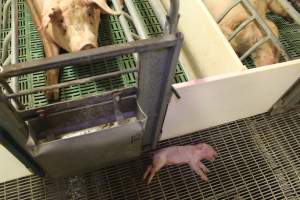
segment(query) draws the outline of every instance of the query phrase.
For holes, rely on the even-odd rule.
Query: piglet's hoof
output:
[[[202,160],[215,161],[218,155],[215,149],[211,146],[207,144],[202,143],[202,144],[193,145],[179,146],[174,146],[165,148],[158,151],[154,154],[152,164],[148,166],[144,174],[143,179],[147,181],[147,184],[150,184],[153,178],[158,171],[163,167],[169,165],[177,165],[188,164],[193,171],[200,176],[201,180],[208,181],[207,173],[208,175],[209,169],[201,162]]]

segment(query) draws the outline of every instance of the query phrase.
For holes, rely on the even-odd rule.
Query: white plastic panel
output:
[[[233,73],[229,75],[223,75],[191,81],[184,83],[174,85],[182,98],[178,99],[173,96],[167,112],[165,123],[163,129],[163,133],[162,140],[175,137],[229,122],[267,112],[273,105],[292,85],[300,76],[300,60],[297,60],[288,62],[254,69],[237,73]]]
[[[178,28],[184,35],[184,42],[180,60],[184,67],[184,69],[190,80],[233,72],[237,72],[247,69],[241,62],[229,43],[208,11],[202,1],[198,0],[187,0],[180,2],[180,18]],[[161,0],[167,10],[169,6],[169,0]]]
[[[8,151],[1,145],[0,146],[0,183],[29,175],[31,174],[29,170],[19,161]]]

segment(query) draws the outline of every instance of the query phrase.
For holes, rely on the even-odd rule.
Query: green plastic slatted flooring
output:
[[[300,26],[295,23],[290,23],[285,20],[281,17],[273,14],[269,14],[268,17],[276,24],[279,29],[280,35],[280,41],[286,49],[288,54],[291,58],[292,59],[299,59],[300,57]],[[251,58],[247,58],[243,63],[249,68],[255,68],[255,66],[252,61]],[[281,62],[284,62],[283,58],[281,58]]]
[[[30,13],[26,5],[23,0],[18,0],[19,16],[19,56],[20,62],[36,59],[44,58],[43,47],[36,29],[32,21]],[[135,63],[131,54],[117,58],[103,61],[96,64],[75,68],[71,67],[66,67],[61,71],[60,78],[60,82],[68,81],[109,72],[117,71],[121,69],[128,69],[135,68]],[[75,85],[61,90],[60,98],[66,100],[82,96],[108,91],[114,89],[126,87],[136,83],[134,73],[95,82],[88,83],[80,85]],[[104,15],[101,19],[100,35],[99,42],[101,46],[123,43],[126,42],[125,36],[117,17]],[[140,11],[140,14],[146,25],[150,36],[154,37],[162,34],[162,30],[156,17],[147,0],[134,0],[135,4]],[[44,72],[39,72],[18,77],[19,86],[19,90],[24,90],[46,85]],[[21,97],[22,102],[29,108],[42,106],[48,104],[43,93],[39,93],[37,94]],[[179,63],[176,70],[175,83],[187,81],[187,78],[180,64]],[[1,42],[11,26],[8,23],[8,27],[1,32]]]

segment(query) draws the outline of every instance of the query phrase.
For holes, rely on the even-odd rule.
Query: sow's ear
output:
[[[107,1],[108,0],[87,0],[91,3],[97,4],[95,5],[100,8],[101,11],[107,14],[112,15],[120,15],[121,13],[115,11],[108,6]]]
[[[62,18],[62,13],[61,9],[57,8],[51,8],[46,10],[45,10],[42,15],[42,23],[40,28],[47,28],[48,24],[51,22],[59,22]]]

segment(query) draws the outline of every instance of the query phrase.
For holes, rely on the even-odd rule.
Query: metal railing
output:
[[[4,4],[3,6],[2,1],[0,1],[0,30],[2,30],[7,29],[8,25],[9,10],[10,8],[11,18],[11,28],[10,30],[4,37],[2,45],[2,51],[1,60],[0,71],[1,73],[4,69],[6,65],[15,64],[19,62],[18,48],[18,9],[17,0],[7,0]],[[9,80],[9,84],[10,88],[1,80],[2,83],[4,83],[4,87],[3,87],[7,93],[13,93],[14,91],[18,91],[18,77],[14,77]],[[15,99],[16,106],[19,108],[24,108],[18,99]],[[10,45],[10,49],[9,51],[9,47]]]
[[[275,35],[268,25],[265,20],[256,10],[252,4],[249,0],[236,0],[229,8],[225,10],[223,14],[216,20],[218,24],[219,23],[226,17],[229,12],[237,6],[242,4],[246,10],[250,13],[250,16],[236,28],[233,32],[227,39],[230,41],[232,41],[236,35],[240,33],[246,26],[253,22],[256,22],[262,29],[265,33],[266,35],[244,53],[240,58],[242,61],[244,60],[252,53],[258,48],[266,42],[271,41],[279,51],[283,57],[286,61],[290,60],[290,58],[286,51],[284,47],[279,40]],[[300,15],[298,11],[293,7],[289,1],[285,0],[280,0],[278,1],[296,23],[300,25]]]
[[[63,176],[93,167],[131,158],[138,155],[145,146],[154,148],[160,137],[165,114],[171,97],[171,90],[183,38],[182,34],[171,31],[161,37],[149,39],[145,26],[140,19],[138,11],[131,0],[123,1],[129,13],[124,12],[119,1],[112,0],[116,10],[122,13],[119,18],[127,39],[127,43],[105,46],[84,51],[60,55],[58,56],[21,63],[10,64],[2,68],[0,75],[0,83],[7,93],[0,92],[0,127],[6,133],[0,132],[0,136],[9,134],[10,138],[8,143],[12,143],[22,151],[16,153],[22,158],[28,157],[33,159],[35,164],[43,169],[52,176]],[[134,55],[137,67],[136,69],[122,70],[56,84],[48,86],[43,86],[21,91],[14,91],[6,81],[11,78],[46,70],[71,66],[77,67],[87,63],[96,63],[107,59],[116,58],[130,54]],[[122,88],[98,95],[58,102],[35,108],[25,109],[18,98],[22,96],[47,91],[53,89],[58,89],[119,76],[129,73],[136,73],[138,81],[136,87],[128,88]],[[116,123],[118,127],[112,127],[108,129],[102,129],[98,127],[107,123]],[[134,24],[137,34],[130,32],[128,19]],[[67,134],[72,134],[76,132],[82,135],[73,135],[71,140],[60,136]],[[93,154],[93,162],[82,162],[77,158],[87,159]],[[81,134],[86,133],[87,129],[96,127],[92,132],[102,134]],[[68,145],[72,145],[72,151],[77,153],[73,154],[68,150]],[[16,46],[18,40],[13,40],[12,45]],[[97,159],[100,154],[107,159]],[[81,151],[83,147],[90,150],[86,152]],[[107,156],[108,150],[114,156]],[[28,166],[28,159],[22,162]],[[111,149],[112,144],[119,148]],[[134,121],[125,121],[132,118]],[[65,157],[69,158],[67,163]],[[18,106],[13,106],[12,102]]]

